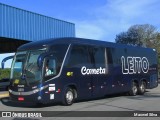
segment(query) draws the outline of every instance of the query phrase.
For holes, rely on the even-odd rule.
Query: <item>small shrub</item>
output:
[[[0,80],[3,78],[9,78],[10,76],[10,69],[8,68],[4,69],[0,69]]]

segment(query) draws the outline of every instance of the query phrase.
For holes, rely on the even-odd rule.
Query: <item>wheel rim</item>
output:
[[[134,96],[135,94],[136,96],[137,90],[137,88],[135,84],[133,87]]]
[[[145,87],[143,82],[140,88],[143,93],[145,91]]]
[[[68,104],[72,103],[73,99],[73,93],[70,91],[69,90],[66,94],[66,99],[67,103],[70,103]]]

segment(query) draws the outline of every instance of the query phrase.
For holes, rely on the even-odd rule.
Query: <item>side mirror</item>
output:
[[[2,69],[4,69],[5,63],[7,60],[12,59],[13,59],[14,56],[9,56],[7,57],[2,60],[1,65]]]
[[[44,59],[47,57],[48,57],[54,53],[51,52],[47,52],[49,53],[43,53],[38,57],[37,62],[37,66],[40,68],[42,68]]]

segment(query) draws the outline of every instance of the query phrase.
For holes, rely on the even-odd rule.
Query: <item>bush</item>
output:
[[[8,68],[4,69],[0,69],[0,80],[3,78],[9,78],[10,76],[10,69]]]

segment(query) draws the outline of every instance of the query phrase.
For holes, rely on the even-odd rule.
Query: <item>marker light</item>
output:
[[[61,89],[58,89],[57,92],[60,93],[61,91]]]
[[[24,101],[24,97],[18,97],[19,102],[20,101]]]

